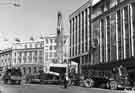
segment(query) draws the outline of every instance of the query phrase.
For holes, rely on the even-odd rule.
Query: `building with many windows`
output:
[[[46,70],[47,72],[49,68],[48,67],[49,64],[52,63],[57,63],[56,58],[56,35],[55,34],[51,34],[47,36],[45,36],[44,41],[44,52],[45,56],[44,54],[45,60],[44,66],[46,66],[45,72]]]
[[[1,61],[0,66],[3,67],[20,67],[24,75],[27,74],[32,74],[40,72],[38,71],[42,69],[43,69],[44,61],[44,42],[42,41],[30,41],[28,42],[22,42],[14,43],[12,47],[13,48],[11,48],[4,50],[0,51],[0,63]]]
[[[80,64],[80,73],[83,72],[88,72],[90,68],[95,67],[93,68],[98,68],[102,69],[109,68],[123,64],[125,66],[126,66],[129,71],[133,71],[135,66],[133,60],[134,60],[135,52],[135,10],[134,12],[135,6],[135,1],[133,0],[98,0],[98,2],[94,4],[93,4],[89,1],[74,12],[70,15],[70,60],[74,60],[76,62]]]

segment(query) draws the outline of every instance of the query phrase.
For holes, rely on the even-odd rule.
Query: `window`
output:
[[[27,56],[27,52],[25,50],[24,55]]]
[[[50,57],[52,57],[52,52],[50,52]]]
[[[100,61],[100,52],[99,48],[98,43],[95,42],[94,40],[98,41],[96,40],[100,38],[100,21],[98,20],[99,21],[95,21],[93,24],[93,33],[92,31],[93,35],[93,40],[92,41],[96,46],[97,44],[96,48],[96,50],[95,48],[93,52],[94,56],[94,64],[98,64]]]
[[[43,43],[40,43],[40,47],[43,47]]]
[[[34,57],[35,63],[37,63],[37,57]]]
[[[35,45],[35,48],[39,47],[38,46],[37,42]]]
[[[24,66],[23,69],[24,75],[26,72],[26,68]]]
[[[48,44],[48,39],[46,39],[46,43]]]
[[[21,64],[22,59],[21,61],[21,57],[18,57],[19,64],[20,62]]]
[[[30,43],[30,48],[32,48],[32,43]]]
[[[23,56],[24,63],[26,63],[26,56]]]
[[[43,51],[39,51],[39,54],[42,55],[43,53]]]
[[[14,63],[16,63],[16,57],[14,60]],[[2,61],[3,63],[3,60]]]
[[[39,56],[39,62],[42,63],[43,59],[43,57],[41,56]]]
[[[32,51],[30,51],[29,54],[29,62],[33,61],[32,60]]]
[[[56,50],[56,46],[54,46],[54,50]]]
[[[111,53],[110,46],[110,36],[111,38],[110,33],[110,18],[111,17],[107,16],[107,50],[108,56],[108,60],[109,62],[111,58],[110,57],[110,51]]]
[[[29,73],[31,73],[31,67],[28,67]]]
[[[122,23],[121,24],[122,17],[120,9],[118,12],[117,10],[117,16],[118,30],[118,58],[121,59],[122,59],[122,55],[123,51],[122,46],[122,25],[121,27]]]
[[[105,33],[104,29],[105,27],[104,22],[105,22],[102,18],[101,23],[101,37],[100,37],[102,41],[101,46],[100,44],[100,48],[102,52],[103,53],[99,53],[101,54],[100,58],[101,57],[100,59],[101,63],[105,61],[104,59],[105,57],[104,58],[105,54],[105,51],[104,53],[105,47],[104,48],[105,42],[105,34],[103,33]]]
[[[50,50],[52,50],[52,46],[50,46]]]
[[[35,56],[37,56],[37,51],[35,51]]]
[[[21,57],[22,56],[22,52],[19,52],[19,56]]]
[[[53,41],[54,40],[50,39],[50,43],[53,43]]]
[[[88,18],[87,12],[88,13],[86,8],[85,13],[85,36],[86,34],[85,38],[86,42],[85,48],[87,52],[88,50],[88,30],[87,32],[88,25],[88,20],[87,22]]]
[[[25,48],[27,48],[27,44],[25,44]]]
[[[126,52],[126,57],[129,58],[130,56],[130,52],[131,54],[130,49],[131,49],[130,46],[130,32],[129,27],[130,29],[129,20],[129,16],[128,12],[129,14],[128,7],[125,7],[124,10],[124,14],[125,18],[124,16],[125,20],[122,20],[126,22],[124,22],[125,24],[124,23],[125,31],[125,40],[126,46],[125,44],[126,49],[125,47],[126,51],[125,54]]]
[[[110,23],[111,29],[110,27],[111,33],[111,60],[116,60],[116,19],[115,21],[116,17],[116,14],[114,14],[116,13],[112,14],[110,19]]]
[[[40,67],[39,66],[39,70],[42,70],[44,68]]]
[[[34,69],[34,73],[37,73],[37,70],[35,66]]]

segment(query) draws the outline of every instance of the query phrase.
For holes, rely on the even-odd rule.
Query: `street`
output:
[[[89,88],[75,87],[76,86],[69,87],[65,89],[64,90],[63,86],[49,85],[20,85],[22,86],[16,85],[1,85],[0,89],[2,92],[0,93],[133,93],[135,92],[117,91],[115,90],[111,91],[113,90],[108,90],[93,88]]]
[[[1,85],[0,91],[1,89],[2,91],[2,93],[89,93],[88,89],[85,90],[84,88],[70,87],[66,89],[63,88],[63,86],[49,85],[20,85],[22,86],[16,85]]]

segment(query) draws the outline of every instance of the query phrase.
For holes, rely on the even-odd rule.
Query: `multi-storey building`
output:
[[[69,57],[69,35],[67,35],[66,34],[64,43],[63,48],[63,59],[64,63],[68,63]]]
[[[44,43],[44,52],[45,56],[44,54],[45,60],[44,66],[45,64],[46,68],[47,72],[49,68],[48,67],[49,64],[52,63],[57,63],[56,58],[56,35],[55,34],[51,34],[47,36],[45,36]]]
[[[1,67],[20,67],[24,75],[26,74],[30,74],[30,73],[32,74],[40,72],[38,71],[42,69],[43,69],[44,61],[44,42],[42,41],[30,41],[28,42],[22,42],[14,43],[12,47],[12,48],[1,51],[0,52]]]
[[[70,16],[70,59],[80,63],[80,70],[88,72],[90,68],[95,67],[96,69],[96,67],[101,69],[110,68],[114,66],[122,65],[126,66],[129,71],[133,71],[135,66],[133,60],[131,60],[135,55],[135,10],[134,12],[135,6],[135,1],[133,0],[98,0],[100,1],[92,5],[89,1],[73,13]]]
[[[1,50],[0,53],[0,60],[1,64],[0,62],[0,67],[7,67],[12,65],[12,61],[11,63],[12,59],[12,49],[10,47],[9,49]]]
[[[80,66],[78,70],[81,70],[81,65],[84,63],[82,62],[86,63],[84,64],[89,63],[89,59],[88,61],[89,57],[88,58],[89,44],[90,46],[89,41],[91,40],[90,35],[91,34],[90,31],[91,27],[90,29],[90,11],[91,13],[90,9],[91,11],[90,7],[90,3],[88,1],[86,4],[81,7],[73,13],[70,16],[70,20],[69,18],[70,24],[70,45],[69,43],[70,49],[70,60],[79,63],[79,67]]]

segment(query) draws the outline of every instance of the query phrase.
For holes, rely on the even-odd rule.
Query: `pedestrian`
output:
[[[68,80],[68,76],[66,72],[64,75],[64,88],[67,88]]]

